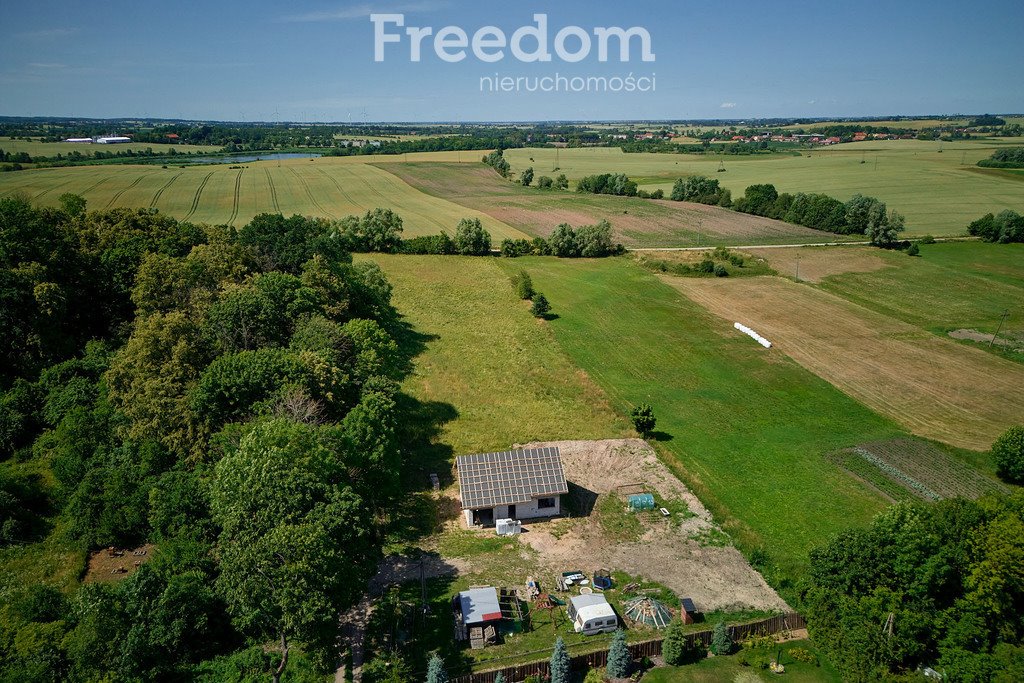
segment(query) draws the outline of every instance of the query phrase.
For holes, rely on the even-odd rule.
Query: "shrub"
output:
[[[455,250],[460,255],[486,255],[490,253],[491,243],[491,237],[488,231],[483,228],[481,221],[477,218],[462,218],[457,226],[454,241]]]
[[[635,429],[639,433],[645,437],[653,432],[656,424],[656,420],[651,406],[647,404],[640,404],[632,410],[630,416]]]
[[[531,313],[537,317],[545,317],[550,311],[550,305],[544,294],[536,293],[532,299],[533,303],[531,309]]]
[[[570,658],[564,642],[562,638],[558,636],[550,661],[550,683],[570,683],[571,674],[570,667]]]
[[[609,677],[614,678],[624,678],[629,675],[629,671],[632,664],[632,659],[627,648],[625,633],[622,629],[618,629],[615,634],[608,653],[607,664],[607,672]]]
[[[528,187],[532,182],[534,178],[534,170],[531,166],[522,172],[520,178],[520,182],[524,187]]]
[[[714,272],[715,264],[711,259],[705,258],[699,263],[695,266],[695,271],[699,273],[710,274]]]
[[[932,244],[936,243],[936,239],[931,235],[925,235],[918,239],[919,244]]]
[[[520,270],[512,279],[517,294],[521,299],[528,300],[532,300],[535,293],[530,275],[524,270]]]
[[[551,189],[554,183],[553,179],[548,176],[541,176],[537,178],[537,187],[541,189]]]
[[[429,662],[426,679],[426,683],[448,683],[448,676],[444,666],[443,660],[435,653],[432,657]]]
[[[728,270],[721,264],[715,264],[713,270],[713,272],[716,277],[725,277],[729,275]]]
[[[711,648],[711,652],[717,655],[729,655],[733,648],[733,643],[724,620],[721,620],[715,625],[712,637]]]
[[[906,254],[909,256],[917,256],[921,253],[917,243],[913,243],[906,249]]]
[[[994,442],[991,452],[996,465],[997,474],[1005,480],[1016,483],[1024,483],[1024,426],[1015,426],[1010,428],[1005,432]]]

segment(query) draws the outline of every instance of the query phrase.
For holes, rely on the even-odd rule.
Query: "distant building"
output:
[[[69,138],[64,140],[64,142],[71,143],[93,143],[93,138]]]
[[[569,493],[558,447],[541,448],[459,456],[456,461],[462,508],[468,525],[492,526],[497,519],[529,519],[555,516],[560,513],[560,495]]]
[[[113,144],[128,143],[132,142],[132,138],[125,136],[104,136],[94,139],[95,143],[102,144]]]

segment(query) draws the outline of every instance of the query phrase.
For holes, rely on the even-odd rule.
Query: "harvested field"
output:
[[[137,548],[129,549],[117,548],[111,552],[107,549],[96,551],[91,554],[88,561],[88,566],[84,582],[114,582],[119,581],[131,575],[142,565],[151,559],[156,546],[152,544],[146,544]]]
[[[844,468],[874,484],[881,483],[880,487],[890,496],[891,486],[878,480],[882,477],[917,498],[932,501],[954,497],[978,498],[987,494],[1008,493],[1008,487],[997,481],[980,473],[966,463],[951,456],[931,443],[915,439],[893,439],[866,443],[840,453],[836,459]]]
[[[575,509],[590,509],[589,514],[573,519],[527,524],[528,530],[518,538],[538,553],[537,561],[546,567],[549,575],[571,568],[590,572],[602,568],[622,571],[663,584],[679,595],[691,597],[705,610],[774,609],[785,610],[788,606],[727,540],[702,504],[660,461],[647,443],[638,439],[596,441],[568,441],[533,443],[528,447],[557,446],[560,450]],[[609,539],[599,519],[602,498],[616,495],[615,487],[642,481],[664,501],[683,501],[693,515],[674,523],[655,514],[643,520],[642,537],[635,541],[624,542]],[[707,543],[708,538],[721,539],[718,543]]]
[[[497,220],[531,234],[547,236],[562,222],[577,226],[608,220],[613,227],[616,240],[629,247],[650,246],[681,246],[761,243],[765,244],[817,242],[837,237],[799,226],[695,203],[583,194],[573,192],[522,187],[503,179],[487,166],[432,163],[388,164],[380,166],[423,192],[485,213]]]
[[[895,420],[916,434],[969,449],[985,450],[1007,427],[1024,422],[1024,404],[1018,399],[1024,382],[1024,367],[976,349],[965,347],[816,289],[778,278],[695,280],[665,278],[668,282],[724,320],[722,334],[732,334],[731,323],[738,320],[752,327],[776,345],[772,351],[764,351],[752,345],[750,353],[773,353],[777,349],[871,408]]]
[[[795,277],[802,281],[817,283],[830,276],[851,273],[869,273],[893,266],[878,255],[879,249],[872,247],[850,246],[848,247],[810,247],[799,249],[751,249],[746,251],[757,257],[764,258],[779,275]]]

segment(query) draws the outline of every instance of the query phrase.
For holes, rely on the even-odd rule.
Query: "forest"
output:
[[[37,547],[52,545],[86,551],[154,544],[149,559],[121,581],[77,581],[68,589],[23,580],[6,581],[0,609],[0,681],[225,680],[257,675],[308,681],[335,667],[338,613],[356,600],[378,560],[389,501],[398,493],[402,460],[398,384],[406,365],[398,340],[404,332],[390,304],[390,285],[375,264],[352,264],[345,239],[330,221],[262,214],[240,229],[189,224],[149,210],[86,211],[81,198],[65,194],[60,208],[37,208],[19,197],[0,200],[0,450],[0,552],[11,567]]]

